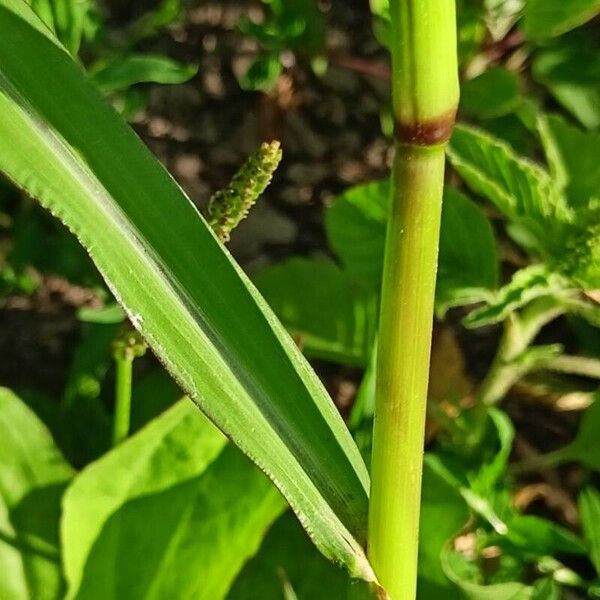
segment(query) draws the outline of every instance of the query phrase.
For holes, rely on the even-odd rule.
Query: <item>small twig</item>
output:
[[[115,394],[115,406],[113,426],[113,446],[117,445],[128,437],[130,427],[133,361],[145,353],[147,347],[140,334],[132,330],[122,335],[115,340],[113,347],[113,354],[116,365]]]
[[[577,375],[594,379],[600,379],[600,360],[595,358],[569,355],[562,355],[547,360],[541,363],[536,369],[543,369],[568,374]]]
[[[567,446],[548,453],[535,455],[515,464],[511,467],[511,471],[516,474],[520,474],[535,471],[542,471],[557,467],[564,463],[569,461],[573,458],[571,448],[571,446]]]
[[[539,499],[543,499],[547,506],[551,509],[560,512],[564,521],[572,526],[578,525],[579,521],[578,509],[576,504],[571,497],[559,484],[557,485],[547,482],[540,482],[526,485],[518,490],[513,497],[513,503],[521,512],[525,512],[528,507],[534,502]]]
[[[520,314],[514,313],[509,316],[505,323],[504,330],[497,352],[491,367],[479,390],[478,397],[478,403],[490,406],[495,404],[502,400],[514,384],[527,373],[527,369],[518,363],[518,358],[527,348],[544,326],[565,312],[564,308],[558,301],[551,297],[542,297],[530,303]]]
[[[391,71],[389,65],[379,62],[374,62],[364,58],[345,55],[334,54],[330,54],[328,58],[330,63],[335,66],[340,68],[349,70],[367,76],[382,80],[387,82],[391,81]]]

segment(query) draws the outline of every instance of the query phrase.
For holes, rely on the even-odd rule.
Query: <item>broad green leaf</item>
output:
[[[533,587],[532,600],[562,600],[563,596],[560,586],[551,576],[547,578],[538,580]]]
[[[449,160],[466,182],[474,191],[489,199],[509,220],[522,226],[531,234],[536,250],[545,255],[556,256],[564,251],[563,245],[567,227],[573,220],[573,215],[565,199],[556,188],[548,172],[532,162],[517,156],[507,144],[477,129],[460,124],[455,130],[448,152]]]
[[[508,530],[507,539],[514,545],[520,548],[525,555],[538,557],[551,556],[561,553],[574,554],[585,554],[585,547],[581,540],[574,534],[549,520],[532,515],[517,515],[508,522]]]
[[[444,556],[444,568],[447,575],[461,590],[465,599],[472,600],[531,600],[533,595],[533,588],[519,582],[510,582],[485,585],[481,582],[481,576],[478,569],[459,553],[454,551],[448,551]]]
[[[499,67],[493,67],[473,79],[464,82],[461,91],[460,109],[466,114],[482,119],[488,119],[502,116],[514,111],[521,101],[518,76],[514,73]]]
[[[325,228],[330,245],[339,258],[345,270],[361,278],[378,288],[382,274],[385,234],[390,199],[390,187],[389,180],[385,180],[352,187],[338,197],[331,207],[325,213]]]
[[[589,129],[600,127],[600,46],[594,36],[580,30],[557,38],[552,46],[542,48],[535,53],[532,64],[532,74],[534,79],[545,86],[561,105],[574,115],[582,125]]]
[[[598,575],[600,575],[600,493],[596,488],[590,487],[586,487],[581,493],[578,500],[582,530],[589,549],[589,555]]]
[[[346,364],[363,366],[368,362],[377,326],[378,300],[376,292],[353,278],[329,260],[294,258],[266,269],[255,278],[255,283],[270,305],[307,355]]]
[[[94,66],[90,75],[93,82],[106,94],[123,91],[135,84],[149,82],[164,84],[178,84],[187,81],[196,75],[197,71],[196,66],[179,62],[165,56],[149,54],[136,54],[132,53],[122,56],[116,56],[105,62]]]
[[[63,583],[59,542],[60,499],[73,473],[55,445],[49,432],[28,407],[7,389],[0,387],[0,597],[9,600],[57,600],[63,597]]]
[[[492,228],[486,217],[468,198],[451,188],[446,188],[442,216],[438,278],[436,292],[436,310],[439,316],[452,306],[477,302],[490,296],[489,290],[497,288],[498,282],[498,256]],[[377,289],[381,278],[389,196],[389,181],[384,181],[357,186],[342,194],[325,214],[326,230],[330,244],[338,256],[345,270]]]
[[[238,78],[241,89],[248,91],[268,91],[272,89],[276,83],[283,70],[278,54],[272,53],[267,53],[256,58],[249,66],[246,72]]]
[[[153,599],[180,597],[216,600],[225,596],[230,584],[246,560],[256,551],[268,526],[284,509],[284,501],[267,478],[236,449],[223,436],[206,418],[199,416],[192,403],[184,399],[152,422],[137,434],[85,469],[68,489],[63,502],[64,514],[61,528],[65,572],[68,584],[68,598],[110,598]]]
[[[499,283],[499,259],[493,230],[489,221],[476,204],[455,189],[447,187],[445,191],[442,212],[442,223],[440,235],[439,263],[436,293],[436,313],[441,317],[449,307],[474,303],[491,298]]]
[[[89,253],[131,319],[184,390],[278,485],[323,553],[347,567],[352,574],[369,579],[375,578],[359,543],[365,540],[368,475],[360,453],[324,388],[268,306],[209,229],[192,204],[135,135],[107,105],[67,54],[18,2],[0,0],[0,169],[69,226]]]
[[[569,124],[556,114],[540,119],[540,131],[546,155],[552,174],[557,185],[564,189],[572,205],[584,209],[589,206],[590,200],[594,197],[600,198],[600,134],[593,132],[585,132]]]
[[[418,600],[437,600],[441,598],[451,600],[460,597],[455,587],[445,574],[442,562],[442,556],[445,548],[450,545],[452,538],[456,536],[467,521],[469,516],[469,509],[459,492],[445,481],[426,463],[424,468],[422,497],[421,506],[418,579]]]
[[[551,272],[544,265],[532,265],[516,272],[509,283],[498,290],[496,294],[487,300],[487,304],[474,310],[466,316],[463,322],[467,327],[474,328],[504,321],[509,314],[521,308],[535,299],[546,296],[567,296],[570,292],[568,284],[563,277]]]
[[[532,39],[544,39],[562,34],[581,25],[595,16],[600,12],[600,0],[570,0],[566,2],[562,0],[526,0],[524,7],[524,19],[523,28],[526,35]]]
[[[256,556],[249,561],[236,579],[227,595],[227,600],[280,600],[284,599],[283,588],[286,583],[290,586],[298,600],[330,600],[336,598],[344,598],[350,581],[344,572],[327,561],[316,551],[294,516],[288,512],[275,522],[267,534]]]

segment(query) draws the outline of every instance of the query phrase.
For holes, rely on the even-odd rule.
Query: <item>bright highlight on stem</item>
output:
[[[378,351],[376,403],[373,445],[368,550],[369,558],[380,582],[392,600],[413,600],[416,596],[418,537],[426,407],[445,158],[445,146],[451,134],[458,102],[455,0],[391,0],[392,35],[393,97],[396,126],[396,154],[393,169],[393,194],[386,243]]]

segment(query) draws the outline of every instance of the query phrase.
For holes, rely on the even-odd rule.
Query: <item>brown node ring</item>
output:
[[[398,120],[395,125],[395,137],[398,142],[405,144],[424,146],[431,146],[445,143],[450,139],[456,118],[456,109],[453,109],[437,118],[429,119],[416,123],[404,123]]]

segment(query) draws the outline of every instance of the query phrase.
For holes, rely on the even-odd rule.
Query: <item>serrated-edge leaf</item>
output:
[[[464,318],[463,323],[466,327],[475,328],[501,322],[511,313],[521,308],[536,298],[547,296],[568,296],[572,293],[572,289],[563,277],[550,271],[545,265],[532,265],[516,272],[509,283],[498,290],[493,299],[485,306],[475,309]]]
[[[451,163],[465,181],[474,191],[490,200],[508,219],[522,224],[535,236],[538,248],[546,255],[555,256],[560,255],[565,234],[565,230],[574,220],[574,216],[565,199],[558,190],[548,172],[540,166],[515,154],[509,145],[475,128],[461,124],[456,127],[448,151],[448,157]]]
[[[557,114],[540,116],[537,122],[540,137],[556,186],[566,191],[570,201],[574,207],[590,208],[592,198],[600,196],[600,171],[597,166],[600,159],[600,134],[582,130],[569,124]],[[575,218],[580,215],[576,211]]]
[[[354,576],[375,580],[359,542],[365,538],[368,474],[358,449],[319,380],[251,283],[215,238],[187,198],[123,122],[105,104],[65,52],[29,24],[22,7],[15,11],[12,0],[1,0],[0,11],[0,168],[58,217],[79,237],[135,325],[191,397],[271,478],[289,501],[313,540],[326,556],[345,565]]]

